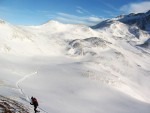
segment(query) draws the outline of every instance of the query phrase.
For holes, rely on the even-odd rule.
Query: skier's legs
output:
[[[37,105],[34,105],[34,109],[35,113],[38,111],[35,109],[37,109]]]

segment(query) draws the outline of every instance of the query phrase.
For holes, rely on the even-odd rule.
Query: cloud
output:
[[[63,17],[56,17],[55,20],[56,20],[63,23],[74,24],[83,24],[87,25],[87,22],[80,20],[70,19]]]
[[[82,14],[84,13],[80,10],[78,9],[75,11],[81,14]]]
[[[57,13],[56,17],[54,19],[61,22],[65,23],[78,24],[79,24],[94,25],[104,20],[104,18],[102,18],[94,16],[81,16],[83,17],[79,16],[73,15],[65,13],[63,13],[59,12],[61,13]]]
[[[141,2],[128,4],[121,7],[120,10],[126,13],[142,13],[147,11],[150,10],[150,1],[144,1],[146,2]]]
[[[80,16],[75,15],[73,14],[64,13],[62,12],[56,13],[45,10],[41,10],[37,12],[43,15],[47,18],[49,19],[58,21],[63,23],[72,24],[83,24],[91,26],[91,25],[95,25],[99,23],[105,19],[94,15],[93,15],[87,10],[79,6],[76,7],[76,12],[78,12]],[[85,16],[81,16],[82,14]]]
[[[96,17],[88,17],[87,20],[93,22],[99,22],[103,19]]]
[[[80,6],[77,6],[77,10],[75,11],[79,10],[77,11],[81,11],[77,13],[83,12],[81,13],[85,13],[89,15],[92,15],[92,13]]]
[[[110,4],[103,2],[104,5],[113,10],[118,12],[118,9]]]

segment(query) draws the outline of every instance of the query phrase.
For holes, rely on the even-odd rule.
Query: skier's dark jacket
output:
[[[38,102],[36,98],[32,97],[31,100],[31,104],[35,106],[38,106]]]

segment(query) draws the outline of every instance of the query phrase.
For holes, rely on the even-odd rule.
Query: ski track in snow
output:
[[[25,96],[25,100],[29,102],[30,99],[29,98],[23,91],[23,90],[20,85],[23,81],[32,76],[38,73],[37,72],[36,70],[35,72],[25,75],[25,76],[17,81],[16,84],[17,89],[19,89],[21,94]]]
[[[16,84],[16,86],[19,90],[20,88],[20,93],[24,95],[25,96],[26,96],[24,92],[23,93],[23,89],[20,87],[20,83],[21,83],[28,78],[38,73],[36,72],[38,71],[31,73],[26,75],[22,78],[17,81]]]
[[[32,76],[37,74],[38,72],[36,70],[35,72],[25,75],[24,77],[20,79],[16,82],[16,86],[20,91],[20,93],[26,97],[26,101],[29,102],[30,99],[29,98],[23,91],[23,90],[20,86],[20,84],[28,78]],[[38,106],[39,109],[46,113],[49,113],[47,112],[43,109],[39,107]]]

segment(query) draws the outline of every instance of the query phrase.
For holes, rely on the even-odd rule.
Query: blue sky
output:
[[[132,12],[136,13],[140,12],[144,12],[150,9],[150,0],[0,0],[0,18],[9,22],[13,24],[30,25],[38,25],[43,23],[49,20],[56,20],[65,23],[78,23],[90,25],[93,25],[98,23],[104,19],[109,18],[111,18],[121,14],[127,14]]]

